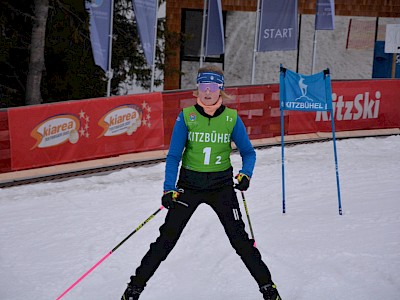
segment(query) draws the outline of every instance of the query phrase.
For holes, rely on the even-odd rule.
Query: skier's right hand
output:
[[[240,173],[235,176],[235,177],[238,181],[238,184],[236,184],[235,183],[234,188],[240,191],[245,191],[249,188],[250,182],[250,178],[248,175],[241,173]]]
[[[179,192],[171,190],[172,191],[165,191],[162,197],[161,201],[163,206],[168,209],[172,209],[175,208],[175,204],[174,202],[179,196]]]

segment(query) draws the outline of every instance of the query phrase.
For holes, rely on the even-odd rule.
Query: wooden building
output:
[[[400,18],[400,0],[335,0],[335,15],[340,16],[358,16],[371,17],[396,18]],[[178,36],[182,31],[184,10],[197,10],[202,11],[204,4],[203,0],[166,0],[166,25],[168,31]],[[164,79],[164,90],[180,89],[181,46],[180,42],[173,42],[166,45],[166,67]],[[257,0],[222,0],[222,7],[223,11],[241,11],[256,12]],[[298,13],[311,15],[315,14],[316,8],[316,0],[298,0]],[[197,30],[201,31],[201,27]]]

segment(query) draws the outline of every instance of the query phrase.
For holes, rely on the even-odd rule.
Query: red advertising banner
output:
[[[400,128],[400,84],[399,80],[369,80],[367,81],[358,81],[332,82],[332,90],[333,108],[335,119],[335,131],[341,131],[368,130],[372,129],[393,128]],[[289,114],[288,134],[297,134],[315,132],[332,132],[330,113],[326,112],[291,112]]]
[[[17,170],[104,157],[108,157],[127,153],[159,149],[163,147],[164,141],[164,133],[162,112],[163,108],[161,92],[145,94],[122,96],[99,99],[94,99],[64,102],[53,104],[14,108],[8,111],[12,163],[11,170]]]

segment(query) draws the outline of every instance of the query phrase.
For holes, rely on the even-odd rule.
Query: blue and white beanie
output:
[[[197,83],[216,83],[221,84],[220,90],[224,90],[224,76],[221,74],[220,74],[213,72],[202,72],[197,74]]]

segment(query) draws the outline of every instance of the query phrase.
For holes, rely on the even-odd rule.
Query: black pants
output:
[[[225,186],[220,189],[207,191],[191,190],[187,190],[179,197],[179,201],[189,204],[189,207],[176,203],[174,209],[169,210],[166,217],[165,222],[160,228],[160,235],[155,242],[150,245],[150,248],[143,258],[140,265],[137,269],[135,278],[136,284],[144,286],[154,273],[159,266],[166,258],[176,244],[181,234],[195,210],[200,204],[205,203],[209,205],[216,213],[225,230],[231,244],[244,263],[260,287],[271,281],[271,275],[266,265],[262,260],[261,255],[258,249],[254,247],[254,240],[250,239],[245,230],[245,225],[243,221],[235,191],[232,186]]]

